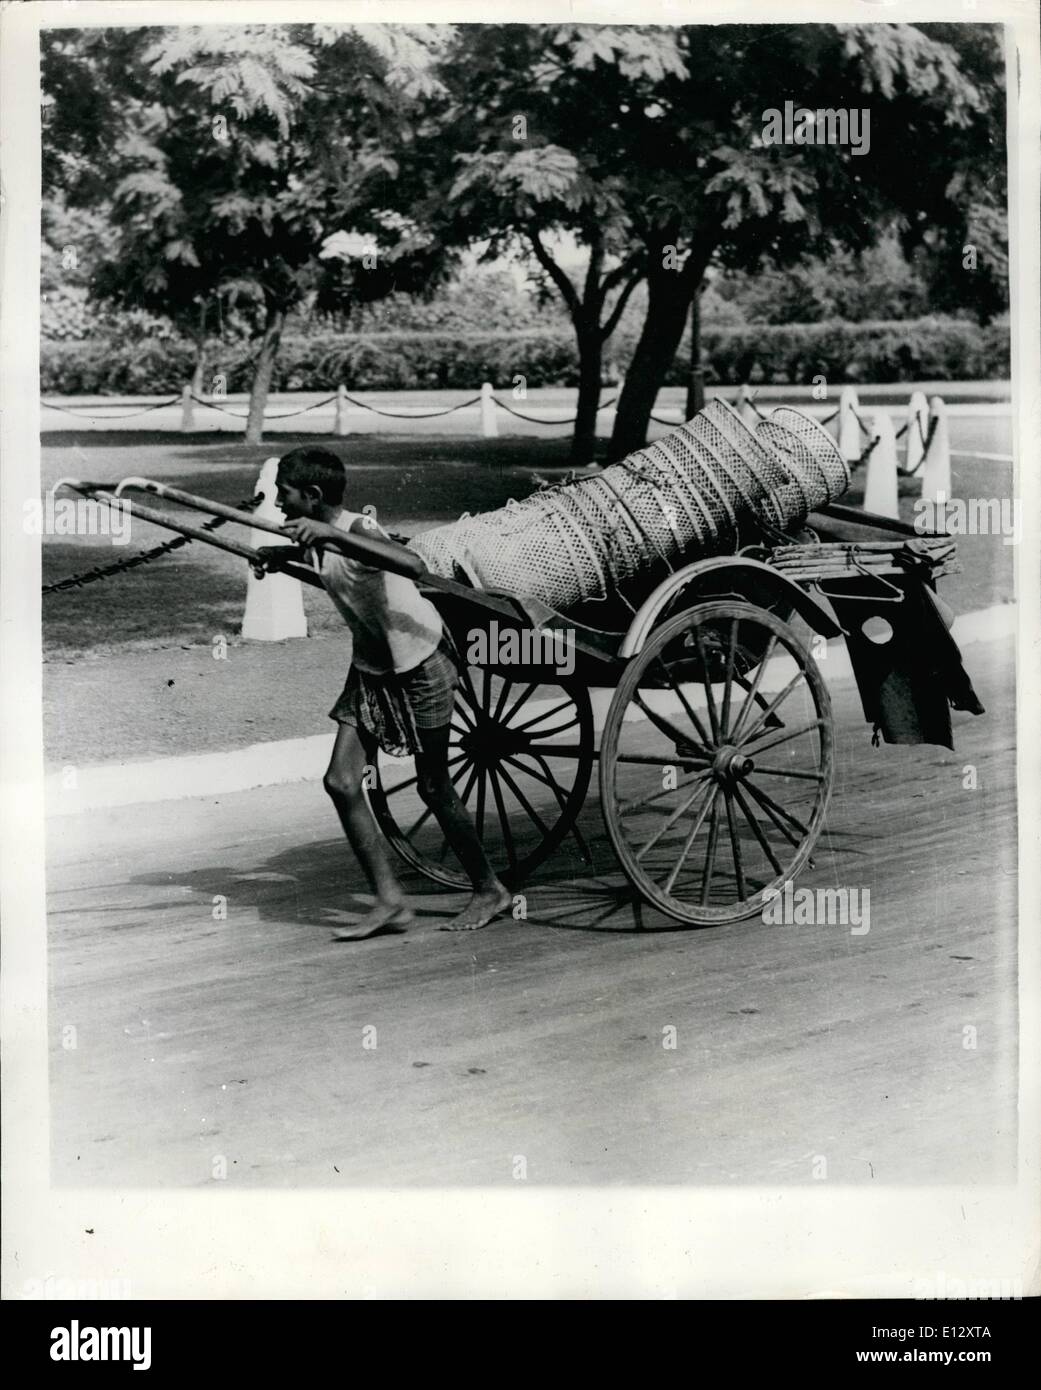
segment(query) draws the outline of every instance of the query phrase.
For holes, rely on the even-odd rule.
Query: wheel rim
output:
[[[449,774],[471,816],[492,866],[507,885],[519,883],[574,830],[581,850],[588,854],[575,822],[588,790],[593,760],[593,714],[588,690],[580,683],[552,672],[525,671],[521,677],[469,666],[463,669],[451,720]],[[415,797],[415,774],[411,768],[401,782],[384,787],[385,759],[381,757],[378,785],[368,793],[380,829],[405,861],[434,881],[453,888],[468,888],[470,879],[460,869],[434,816]]]
[[[702,925],[737,921],[762,911],[765,890],[782,888],[807,862],[826,814],[833,778],[832,727],[829,695],[818,670],[792,629],[774,614],[747,603],[721,601],[702,604],[660,626],[623,673],[605,725],[600,762],[601,800],[607,831],[624,872],[645,899],[679,921]]]

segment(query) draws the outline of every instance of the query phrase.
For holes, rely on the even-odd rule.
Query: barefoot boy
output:
[[[459,675],[438,612],[409,579],[360,563],[335,549],[336,538],[347,531],[384,535],[371,518],[343,509],[346,474],[341,460],[324,448],[301,447],[281,457],[277,477],[277,496],[293,538],[303,547],[353,636],[352,664],[342,694],[329,715],[340,725],[324,783],[349,841],[375,893],[375,906],[352,930],[336,934],[335,940],[358,940],[386,931],[404,931],[412,918],[391,864],[389,850],[375,823],[363,793],[364,768],[375,765],[377,746],[398,756],[415,755],[418,793],[433,813],[474,887],[470,903],[444,930],[474,930],[485,926],[513,900],[489,865],[474,826],[448,775],[449,724]]]

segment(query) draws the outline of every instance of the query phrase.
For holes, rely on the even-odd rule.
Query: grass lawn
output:
[[[111,483],[131,474],[149,477],[233,505],[251,497],[263,459],[302,443],[327,445],[346,461],[349,477],[347,504],[355,511],[372,504],[384,526],[410,534],[469,511],[491,510],[533,491],[535,470],[557,475],[568,465],[568,441],[384,438],[329,440],[305,436],[252,447],[219,435],[182,440],[177,437],[124,433],[49,435],[42,453],[42,481],[45,488],[64,475]],[[112,578],[44,598],[44,654],[61,657],[87,651],[210,641],[215,633],[236,634],[242,615],[246,582],[245,565],[232,555],[195,543],[152,563]],[[128,546],[113,546],[108,536],[43,537],[43,581],[45,585],[92,567],[107,564],[170,538],[171,533],[136,519]],[[342,623],[323,594],[305,589],[305,604],[312,633],[339,628]],[[200,514],[171,508],[171,514],[199,525]],[[230,524],[225,534],[245,541],[242,529]]]
[[[280,436],[277,442],[250,447],[227,435],[170,436],[147,433],[89,431],[47,434],[42,452],[42,489],[64,475],[112,483],[130,474],[152,477],[232,505],[251,496],[262,460],[302,443],[322,443],[344,458],[348,472],[347,504],[356,511],[371,503],[385,527],[410,534],[464,513],[491,510],[534,489],[538,472],[557,476],[568,464],[569,440],[510,437],[494,439],[388,436],[336,439]],[[194,543],[151,564],[101,582],[47,596],[43,608],[45,657],[66,660],[83,653],[209,643],[215,634],[236,636],[244,603],[246,577],[242,560]],[[945,582],[944,593],[959,612],[1008,600],[1012,595],[1012,549],[994,537],[969,537],[960,550],[966,573]],[[43,584],[153,546],[172,534],[136,519],[128,546],[114,547],[108,537],[43,537]],[[1011,467],[972,459],[955,459],[955,496],[1010,495]],[[1006,424],[968,419],[952,421],[955,447],[1007,452]],[[340,620],[323,594],[308,590],[304,596],[312,633],[338,631]],[[908,484],[901,511],[911,518],[913,485]],[[228,534],[242,539],[241,528],[228,526]],[[858,486],[848,500],[859,500]]]

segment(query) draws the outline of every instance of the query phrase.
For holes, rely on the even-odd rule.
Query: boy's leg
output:
[[[351,929],[336,934],[335,940],[363,939],[380,931],[403,931],[412,914],[404,905],[404,896],[394,873],[386,843],[374,821],[363,791],[363,783],[366,767],[375,765],[376,750],[350,725],[340,723],[332,756],[324,781],[325,788],[335,806],[345,833],[376,897],[375,907]]]
[[[443,930],[474,930],[485,926],[513,901],[511,894],[496,876],[487,859],[475,827],[450,778],[448,767],[448,750],[450,729],[447,724],[436,729],[418,729],[423,751],[416,756],[417,786],[421,797],[433,812],[473,886],[473,897],[464,911],[444,926]]]

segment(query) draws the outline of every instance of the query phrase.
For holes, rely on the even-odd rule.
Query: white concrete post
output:
[[[191,432],[195,429],[194,418],[194,403],[192,397],[192,389],[190,385],[185,385],[182,390],[181,397],[181,423],[180,428],[182,432]]]
[[[346,397],[346,387],[342,382],[337,388],[335,407],[335,418],[334,433],[338,436],[346,436],[348,432],[348,422],[347,415],[348,405]]]
[[[837,435],[839,450],[845,460],[850,463],[856,462],[863,452],[862,435],[858,419],[859,401],[855,387],[848,385],[842,388],[839,399],[838,431]]]
[[[947,410],[944,401],[937,395],[930,400],[930,411],[936,422],[932,439],[922,467],[922,487],[921,496],[936,502],[942,493],[945,500],[950,499],[952,493],[950,440]]]
[[[493,398],[493,387],[491,383],[486,382],[482,384],[480,408],[481,436],[486,438],[498,437],[498,427],[496,411],[497,407]]]
[[[241,634],[244,640],[275,641],[307,636],[307,625],[300,582],[288,575],[271,573],[259,580],[250,569]],[[271,457],[263,464],[254,492],[263,494],[263,500],[254,513],[257,518],[284,525],[285,518],[276,501],[276,478],[278,457]],[[252,529],[250,533],[250,546],[255,547],[292,543],[264,530]]]
[[[907,422],[906,449],[905,467],[907,471],[915,471],[922,460],[924,449],[923,441],[928,429],[928,403],[923,392],[915,391],[910,398]]]
[[[737,403],[737,410],[743,422],[750,431],[754,431],[759,423],[759,416],[752,402],[752,397],[748,384],[743,384],[740,388]]]
[[[898,466],[895,431],[890,413],[884,410],[877,410],[872,417],[872,433],[879,438],[867,459],[864,502],[865,511],[892,518],[899,518]]]

